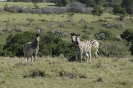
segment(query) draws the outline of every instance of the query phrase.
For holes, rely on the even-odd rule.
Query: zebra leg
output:
[[[29,57],[31,58],[31,62],[32,62],[33,56]]]
[[[26,62],[28,62],[29,57],[26,52],[25,55]]]
[[[24,57],[26,62],[27,62],[27,58],[26,53],[24,53]]]
[[[36,56],[37,55],[33,55],[33,60],[35,63]]]
[[[95,56],[98,57],[98,48],[95,52]]]
[[[75,56],[76,62],[78,59],[78,53],[79,52],[75,51]]]
[[[91,57],[92,59],[91,53],[91,49],[89,53],[90,63],[91,61]]]
[[[83,52],[80,52],[79,56],[80,54],[80,59],[82,63],[82,58]]]
[[[91,53],[90,51],[88,56],[88,53],[86,53],[87,59],[87,63],[88,61],[89,58],[91,63],[91,56],[92,58]]]

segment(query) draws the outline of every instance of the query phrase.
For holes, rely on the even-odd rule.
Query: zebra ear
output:
[[[75,35],[78,36],[80,36],[80,34]]]
[[[75,33],[70,33],[72,37]]]

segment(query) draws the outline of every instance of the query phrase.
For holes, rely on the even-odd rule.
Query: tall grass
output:
[[[4,57],[0,57],[1,62],[0,63],[0,87],[3,88],[9,88],[7,87],[14,88],[38,88],[36,87],[45,88],[120,88],[131,88],[133,87],[132,78],[133,70],[132,72],[133,67],[132,62],[127,58],[121,58],[116,60],[111,58],[107,58],[101,57],[98,59],[94,59],[91,63],[83,62],[70,62],[65,58],[60,59],[57,57],[54,58],[48,57],[37,58],[37,62],[33,63],[29,61],[27,64],[24,59],[25,58],[16,58],[18,57],[12,58]]]

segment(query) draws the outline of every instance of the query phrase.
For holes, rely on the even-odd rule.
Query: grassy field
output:
[[[45,33],[49,30],[51,29],[56,30],[66,31],[68,35],[67,37],[63,38],[64,39],[69,41],[70,39],[70,33],[73,32],[80,33],[82,35],[84,34],[83,30],[86,30],[82,27],[84,27],[84,25],[89,25],[87,26],[92,27],[95,29],[93,30],[87,29],[87,31],[90,35],[90,38],[94,38],[93,34],[94,34],[100,30],[109,30],[114,34],[117,36],[121,36],[119,35],[125,30],[123,29],[130,28],[131,30],[132,26],[132,21],[128,20],[130,19],[129,16],[127,16],[125,21],[119,21],[115,19],[119,17],[120,16],[115,15],[111,15],[107,13],[105,13],[101,16],[94,16],[90,14],[79,14],[77,13],[72,16],[72,22],[67,22],[69,18],[67,13],[63,14],[48,14],[50,15],[44,14],[40,15],[36,14],[32,14],[20,13],[22,14],[16,13],[9,13],[5,12],[5,13],[0,14],[1,19],[0,20],[1,24],[0,25],[0,30],[4,30],[6,29],[6,25],[8,20],[11,25],[13,25],[9,28],[12,30],[16,27],[15,26],[27,25],[29,21],[26,19],[33,19],[34,21],[31,26],[21,26],[23,27],[23,31],[31,31],[35,32],[36,31],[35,28],[39,26],[40,27],[44,30]],[[101,26],[102,21],[101,23],[99,20],[106,20],[106,23],[114,24],[117,23],[123,23],[125,26],[121,29],[117,29],[113,28],[109,29],[106,28]],[[1,45],[5,44],[6,40],[6,38],[9,34],[13,34],[10,32],[8,32],[4,31],[4,34],[2,35],[0,35],[1,36],[0,39],[2,42],[0,42],[0,46]],[[86,21],[87,22],[83,23],[78,22],[82,19]],[[60,25],[62,21],[64,26],[65,27],[59,27],[59,23]],[[111,19],[106,19],[109,17],[111,17]],[[51,25],[50,27],[48,26]],[[14,35],[14,32],[13,33]]]
[[[37,58],[37,62],[33,63],[29,61],[27,64],[24,59],[25,58],[16,58],[18,57],[12,58],[4,57],[0,57],[0,88],[43,88],[91,88],[133,88],[133,70],[132,72],[133,67],[132,63],[133,59],[131,58],[124,58],[116,59],[100,57],[98,59],[94,59],[91,63],[83,62],[80,63],[75,61],[76,62],[68,62],[66,58],[65,58],[61,56],[53,58],[49,57]]]
[[[4,12],[0,14],[0,22],[1,22],[0,26],[0,30],[1,30],[5,33],[2,35],[0,35],[0,40],[3,42],[0,42],[0,45],[4,45],[6,42],[6,37],[7,39],[8,35],[18,33],[16,32],[9,32],[5,31],[6,29],[6,25],[9,20],[10,25],[13,25],[7,28],[11,29],[9,30],[14,30],[15,27],[19,27],[19,26],[23,28],[23,31],[30,31],[34,32],[36,31],[35,28],[38,27],[42,28],[44,31],[44,33],[49,32],[47,31],[51,29],[55,30],[59,30],[64,31],[69,35],[66,37],[61,38],[68,41],[70,41],[70,34],[71,32],[80,33],[82,37],[82,34],[83,36],[85,32],[82,31],[87,30],[86,33],[88,33],[90,37],[90,39],[94,39],[94,34],[100,30],[109,30],[114,34],[119,37],[122,32],[126,29],[128,28],[132,29],[132,21],[129,16],[126,16],[126,20],[122,21],[117,20],[119,17],[119,15],[115,15],[107,13],[105,13],[100,16],[96,16],[89,14],[82,14],[76,13],[72,15],[72,21],[70,22],[66,22],[71,18],[69,17],[70,13],[56,14],[39,14],[21,13],[14,13]],[[27,6],[33,7],[33,3],[15,2],[1,2],[0,4],[1,8],[2,6],[3,8],[6,3],[9,6],[13,5],[17,5],[25,7],[29,7]],[[109,29],[102,26],[101,25],[102,21],[107,21],[106,22],[106,23],[115,24],[117,23],[124,24],[124,26],[122,29],[118,29],[114,28]],[[46,6],[54,7],[54,3],[38,3],[38,6],[41,7],[48,7]],[[27,26],[23,26],[26,25],[30,22],[26,19],[32,19],[34,20],[32,24],[33,25]],[[90,27],[94,28],[94,30],[86,29],[84,29],[84,26],[87,25]],[[63,22],[64,27],[59,27],[59,25]],[[82,19],[86,21],[85,23],[81,22],[78,21],[82,20]],[[131,18],[133,19],[132,16]],[[115,0],[117,1],[119,0]],[[100,19],[101,21],[99,21]]]
[[[28,7],[34,7],[33,3],[31,2],[0,2],[0,8],[5,6],[7,4],[9,6],[17,5],[25,8]],[[41,7],[51,7],[56,5],[53,3],[48,3],[44,2],[46,3],[38,3],[38,6]]]
[[[80,63],[80,62],[73,61],[75,62],[68,62],[68,60],[62,56],[58,56],[60,57],[45,57],[37,58],[37,62],[33,63],[29,61],[27,64],[24,59],[25,58],[20,58],[16,57],[12,58],[8,57],[0,57],[0,88],[133,88],[133,70],[132,72],[133,66],[133,59],[132,57],[126,58],[113,58],[99,57],[98,59],[94,59],[91,63],[88,63],[84,61]],[[62,37],[63,40],[68,40],[66,41],[70,42],[70,34],[71,32],[80,33],[82,37],[87,32],[90,37],[90,39],[94,39],[94,34],[100,30],[109,30],[114,34],[119,37],[122,32],[127,28],[133,29],[132,28],[132,24],[133,22],[131,21],[129,16],[126,16],[126,18],[123,22],[116,19],[120,17],[117,15],[110,14],[108,13],[104,13],[104,14],[100,16],[96,16],[89,14],[73,14],[71,22],[67,22],[69,19],[69,15],[68,13],[60,14],[45,14],[37,15],[39,14],[13,13],[4,12],[0,14],[0,20],[1,24],[0,25],[0,29],[5,33],[2,35],[0,35],[0,45],[4,45],[6,43],[6,39],[10,34],[14,34],[18,32],[11,32],[5,31],[7,22],[8,20],[11,25],[9,28],[12,30],[17,26],[21,26],[23,27],[23,31],[27,31],[36,32],[36,28],[37,26],[41,27],[44,31],[44,33],[48,32],[49,29],[65,31],[69,35],[66,37]],[[117,23],[121,23],[125,25],[122,29],[118,29],[114,28],[109,29],[102,26],[101,25],[102,21],[106,21],[106,23],[114,24]],[[7,3],[9,6],[14,4],[17,5],[25,7],[33,7],[33,3],[9,2],[0,2],[0,7],[5,7],[3,6]],[[39,7],[54,6],[54,4],[52,3],[39,3]],[[94,30],[86,29],[88,31],[84,32],[84,26],[87,25],[94,28]],[[33,23],[29,26],[24,26],[28,24],[29,23],[27,19],[34,19]],[[63,22],[64,27],[59,27],[59,25]],[[87,22],[78,22],[82,19],[86,21]]]

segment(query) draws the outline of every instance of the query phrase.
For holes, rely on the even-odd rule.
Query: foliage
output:
[[[126,13],[125,9],[123,8],[119,5],[114,5],[114,9],[113,12],[116,13],[122,14],[125,15]]]
[[[129,29],[126,29],[120,36],[121,38],[126,40],[128,42],[132,42],[133,44],[133,30]]]
[[[7,5],[5,8],[6,11],[10,12],[14,12],[17,13],[15,12],[22,13],[24,9],[22,9],[24,8],[17,5],[13,5],[8,7]]]
[[[82,35],[82,39],[89,39],[89,37],[90,39],[89,34],[85,33]]]
[[[131,4],[125,8],[127,13],[132,14],[133,14],[133,4]]]
[[[57,30],[49,30],[48,33],[54,35],[61,37],[67,37],[67,33],[65,31]]]
[[[42,1],[40,0],[32,0],[30,1],[34,4],[35,8],[37,5],[36,4]]]
[[[100,26],[102,26],[106,28],[114,28],[119,29],[124,27],[124,23],[117,23],[113,24],[104,22],[100,24],[102,25]],[[125,18],[122,16],[120,16],[119,19],[122,20]]]
[[[40,48],[38,55],[40,56],[44,56],[48,55],[53,56],[60,56],[58,55],[62,54],[66,57],[71,58],[69,57],[73,56],[73,49],[74,51],[72,44],[71,44],[68,42],[64,41],[60,38],[56,36],[54,36],[50,34],[44,34],[46,35],[41,35]],[[14,35],[9,35],[9,38],[8,36],[7,41],[3,48],[2,56],[23,56],[23,52],[22,50],[23,46],[26,42],[33,41],[34,39],[34,33],[29,32],[26,32],[22,33],[18,33]]]
[[[25,43],[34,39],[33,34],[34,33],[27,32],[22,33],[24,34],[18,33],[14,35],[13,34],[9,35],[7,39],[5,40],[7,40],[5,45],[4,45],[3,49],[5,53],[4,57],[5,56],[22,56],[23,54],[22,48]]]
[[[56,36],[54,36],[50,34],[45,34],[47,35],[42,36],[41,40],[42,42],[40,44],[40,48],[41,46],[40,50],[39,54],[40,52],[40,56],[41,55],[59,56],[61,54],[62,54],[66,57],[71,58],[69,57],[73,56],[73,52],[74,50],[72,44],[71,44],[68,42],[64,41],[60,38]]]
[[[69,0],[55,0],[56,7],[57,6],[65,6],[71,1]]]
[[[130,5],[131,4],[133,4],[133,1],[131,0],[122,0],[121,5],[122,7],[126,7]]]
[[[94,35],[96,39],[101,40],[120,40],[116,38],[115,35],[110,32],[111,31],[105,30],[98,30],[100,31],[94,34]]]
[[[131,0],[122,0],[121,5],[121,6],[125,8],[127,13],[132,14],[133,14],[133,1]]]
[[[71,4],[67,6],[68,10],[68,11],[78,13],[83,13],[87,12],[87,11],[84,4],[83,4],[79,2],[72,2]]]
[[[95,6],[93,11],[91,12],[95,15],[99,15],[99,17],[102,13],[103,15],[103,11],[101,7],[99,6]]]
[[[37,7],[37,4],[35,9],[34,9],[30,7],[24,8],[20,6],[16,5],[11,5],[13,6],[5,6],[5,11],[19,13],[27,13],[40,14],[49,14],[60,13],[67,12],[67,8],[58,7],[54,8],[44,7],[41,8]]]
[[[121,38],[127,41],[130,46],[131,55],[133,55],[133,30],[129,29],[126,29],[120,36]],[[131,41],[131,46],[130,44]]]
[[[123,57],[122,58],[127,56],[130,55],[128,48],[123,42],[119,41],[104,41],[104,42],[100,44],[99,53],[101,55],[109,57],[121,57],[119,58]]]

